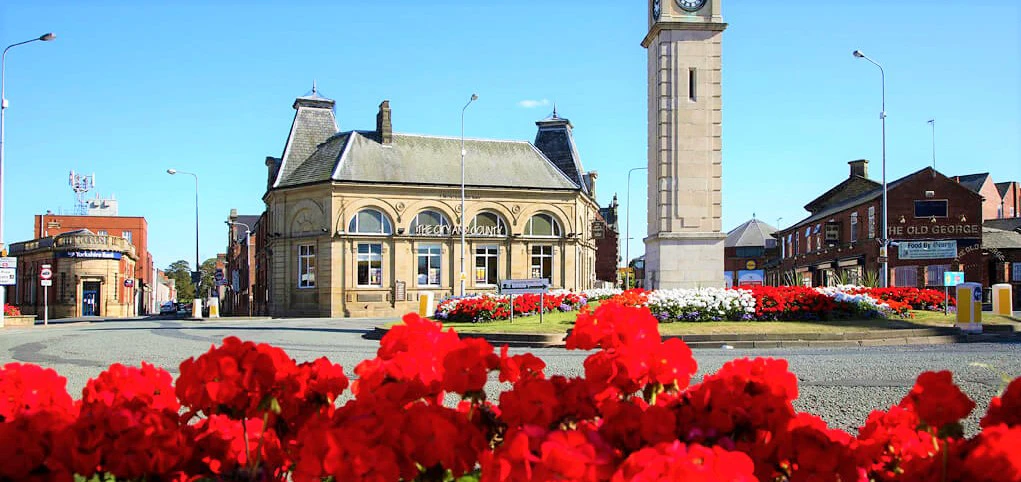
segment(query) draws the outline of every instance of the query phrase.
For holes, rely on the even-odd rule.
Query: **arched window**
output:
[[[412,220],[410,226],[410,234],[437,235],[446,235],[450,233],[450,222],[442,213],[431,210],[425,210],[418,213]]]
[[[392,225],[388,217],[380,211],[375,209],[368,208],[360,211],[352,219],[349,224],[348,232],[352,233],[369,234],[392,234]]]
[[[525,229],[525,235],[530,236],[556,237],[560,237],[562,234],[560,226],[557,220],[551,214],[545,213],[539,213],[531,217],[528,222]]]
[[[508,234],[505,223],[501,217],[495,213],[491,212],[481,212],[474,217],[465,234],[473,236],[507,236]]]

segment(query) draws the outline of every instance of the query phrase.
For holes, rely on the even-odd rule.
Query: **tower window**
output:
[[[689,87],[689,101],[697,101],[696,90],[696,68],[690,68],[688,81]]]

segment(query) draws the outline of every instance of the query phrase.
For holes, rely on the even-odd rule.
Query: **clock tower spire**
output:
[[[641,43],[648,51],[648,233],[645,239],[646,253],[645,288],[652,289],[723,287],[723,248],[726,235],[721,232],[722,199],[721,38],[727,24],[722,21],[720,0],[649,0],[649,32]]]

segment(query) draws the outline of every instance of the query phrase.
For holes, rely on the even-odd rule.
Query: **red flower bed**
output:
[[[452,298],[441,301],[436,308],[436,319],[452,322],[483,322],[510,318],[510,296],[493,296],[487,295],[462,298]],[[584,296],[576,293],[547,293],[541,297],[537,294],[529,294],[515,295],[513,299],[513,309],[516,316],[540,313],[540,301],[544,312],[577,310],[587,302]]]
[[[863,287],[851,291],[855,293],[864,293],[874,298],[885,302],[892,301],[905,304],[910,305],[911,309],[920,310],[925,310],[940,311],[944,309],[944,304],[949,302],[950,306],[956,306],[956,300],[952,297],[946,297],[940,290],[902,287],[880,288],[867,288]]]
[[[410,313],[384,337],[375,358],[356,365],[351,399],[340,406],[335,399],[350,386],[340,367],[324,359],[298,364],[277,347],[229,338],[203,355],[183,361],[176,382],[166,371],[143,363],[141,368],[114,365],[87,384],[80,399],[72,401],[65,389],[66,380],[49,369],[13,363],[0,368],[0,457],[0,480],[72,480],[72,475],[137,480],[382,481],[446,481],[467,475],[481,481],[880,481],[1021,481],[1021,377],[993,400],[976,436],[966,440],[959,422],[976,407],[945,372],[925,372],[897,406],[870,414],[857,436],[828,427],[821,418],[794,410],[798,381],[783,359],[735,359],[691,386],[697,365],[688,347],[678,339],[662,341],[649,309],[605,303],[592,312],[581,313],[567,342],[567,349],[595,350],[584,360],[584,377],[547,376],[544,362],[531,354],[510,355],[479,339],[461,339],[454,331]],[[494,371],[511,388],[489,401],[484,388]],[[462,399],[455,408],[442,403],[448,394]]]
[[[21,316],[22,314],[19,307],[8,304],[3,304],[4,312],[4,316]]]

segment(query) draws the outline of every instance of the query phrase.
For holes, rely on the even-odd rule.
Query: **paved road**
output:
[[[72,323],[25,329],[5,329],[0,332],[0,360],[34,363],[53,368],[68,378],[68,389],[73,394],[79,394],[86,381],[114,362],[136,365],[143,360],[163,367],[176,376],[179,363],[186,358],[199,355],[226,336],[235,335],[245,339],[276,344],[300,361],[326,356],[349,371],[360,361],[374,356],[378,342],[364,339],[360,336],[385,320],[343,320],[299,319],[259,321],[187,321],[167,320]],[[707,349],[695,350],[701,373],[712,372],[732,358],[763,356],[786,358],[800,381],[800,397],[796,404],[799,409],[817,413],[834,426],[853,431],[862,424],[869,412],[898,402],[909,389],[918,373],[925,370],[953,370],[957,382],[980,406],[965,425],[969,432],[974,430],[990,398],[999,392],[1001,385],[1000,372],[1021,377],[1021,343],[983,343],[950,345],[827,349],[772,349],[738,350]],[[549,364],[548,373],[580,375],[586,353],[559,349],[531,349]],[[974,361],[991,365],[993,369],[971,366]],[[500,384],[492,383],[490,396],[496,396]]]

